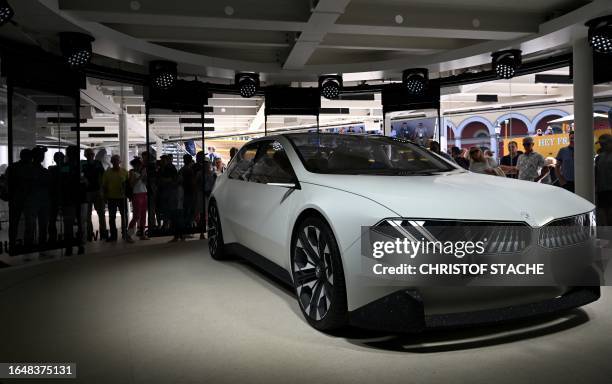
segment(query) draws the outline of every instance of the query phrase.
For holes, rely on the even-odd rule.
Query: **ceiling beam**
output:
[[[257,30],[251,30],[247,33],[242,30],[205,28],[201,27],[196,28],[176,26],[152,26],[133,24],[106,24],[111,28],[134,37],[157,43],[181,43],[205,45],[250,46],[256,47],[258,46],[265,47],[289,47],[294,40],[297,32]]]
[[[106,95],[102,92],[94,85],[88,80],[86,85],[86,89],[81,90],[81,98],[88,103],[93,106],[105,113],[115,114],[119,114],[121,110],[120,106],[113,101],[112,97]]]
[[[208,28],[250,30],[287,31],[301,31],[307,26],[306,22],[248,19],[186,16],[159,14],[125,13],[113,12],[65,10],[65,12],[70,15],[86,21],[113,24],[124,24],[158,26],[168,26],[191,27],[196,28],[204,26]]]
[[[335,24],[329,32],[336,33],[362,35],[396,36],[415,37],[441,38],[462,39],[487,40],[510,40],[522,37],[530,33],[524,32],[503,31],[472,29],[457,29],[441,27],[411,27],[389,26],[374,26],[347,24]]]
[[[276,43],[244,41],[240,42],[217,40],[196,40],[185,38],[155,38],[146,40],[152,43],[175,44],[184,44],[208,46],[232,47],[235,48],[239,47],[250,48],[287,48],[291,46],[289,42]]]
[[[346,34],[327,34],[320,46],[329,46],[330,48],[347,46],[364,47],[375,47],[379,49],[404,50],[404,49],[445,50],[462,48],[479,42],[481,40],[457,39],[445,39],[417,37],[394,36],[358,35],[358,36]]]
[[[334,26],[336,21],[343,13],[350,0],[320,0],[315,7],[307,24],[296,41],[283,65],[283,69],[295,70],[296,69],[302,69],[306,64],[325,36]]]
[[[396,25],[375,25],[356,23],[334,24],[344,11],[338,11],[339,7],[325,7],[325,2],[348,4],[349,0],[321,0],[315,9],[308,22],[244,19],[153,14],[142,14],[94,11],[88,11],[66,10],[67,14],[85,21],[108,24],[122,32],[130,34],[129,30],[135,26],[194,28],[200,28],[204,25],[208,29],[297,32],[315,32],[310,28],[318,23],[327,28],[325,32],[365,35],[377,35],[446,38],[485,40],[507,40],[521,37],[533,32],[531,28],[521,27],[517,31],[479,28],[453,26],[433,20],[430,26],[408,27]],[[322,17],[323,12],[336,16],[330,25],[324,24],[330,20]],[[154,34],[156,30],[152,29],[148,34]],[[317,9],[328,9],[325,11],[317,11]],[[118,27],[117,24],[130,25]],[[140,27],[140,34],[145,33]]]
[[[545,21],[546,11],[530,9],[511,5],[505,8],[481,6],[477,8],[460,1],[447,2],[443,5],[436,1],[421,2],[417,4],[398,1],[392,4],[388,3],[355,1],[350,3],[346,8],[346,12],[338,19],[338,24],[405,27],[455,29],[459,30],[520,32],[525,33],[537,33],[539,24]]]
[[[436,53],[441,51],[441,50],[434,49],[410,48],[394,47],[368,46],[360,45],[337,45],[321,44],[317,47],[327,49],[349,50],[356,51],[360,50],[367,51],[385,51],[400,52],[418,55],[423,55]]]
[[[151,0],[140,0],[141,6],[138,10],[131,10],[129,6],[130,1],[123,0],[90,1],[76,0],[59,0],[61,9],[66,10],[97,11],[124,12],[135,14],[141,13],[168,15],[197,15],[207,17],[214,17],[230,19],[237,17],[256,19],[293,20],[303,21],[307,18],[312,0],[268,0],[261,2],[250,0],[232,0],[225,3],[215,3],[210,1],[192,0],[167,1]],[[224,6],[231,6],[234,12],[230,16]]]
[[[117,115],[121,114],[123,110],[122,106],[114,101],[112,97],[108,96],[103,93],[94,85],[88,80],[87,82],[86,89],[81,90],[81,99],[106,113]],[[133,133],[141,137],[146,137],[146,128],[145,124],[128,114],[127,117],[128,130]],[[157,136],[152,132],[150,132],[150,140],[156,140]],[[95,118],[90,120],[95,123]]]

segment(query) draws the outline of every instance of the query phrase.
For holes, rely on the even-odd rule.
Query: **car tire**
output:
[[[219,212],[216,202],[214,200],[210,202],[208,209],[208,226],[207,231],[209,252],[211,257],[216,260],[226,260],[228,257],[224,249],[223,237]]]
[[[291,271],[298,301],[303,315],[310,325],[319,330],[327,332],[340,329],[346,326],[348,322],[348,314],[345,282],[342,261],[338,246],[330,226],[322,219],[318,217],[308,217],[297,225],[292,237],[291,252]]]

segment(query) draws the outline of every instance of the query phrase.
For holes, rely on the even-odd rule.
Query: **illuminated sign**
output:
[[[537,136],[532,136],[534,141],[534,146],[533,150],[545,157],[556,157],[560,149],[569,145],[569,134],[565,133],[560,134],[556,134]],[[524,151],[522,140],[524,136],[516,137],[503,139],[502,156],[507,154],[508,150],[508,142],[515,141],[518,145],[518,151]],[[599,144],[595,144],[601,135],[606,133],[610,134],[612,131],[609,129],[596,129],[593,139],[595,152],[599,149]]]

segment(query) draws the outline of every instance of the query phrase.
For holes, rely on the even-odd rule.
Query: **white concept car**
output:
[[[403,287],[396,284],[372,284],[362,270],[361,241],[362,227],[375,225],[389,218],[412,218],[453,221],[484,221],[492,223],[518,223],[538,228],[559,219],[591,217],[594,205],[562,188],[468,172],[417,144],[388,137],[306,133],[295,133],[258,138],[244,145],[230,163],[225,173],[217,179],[208,206],[208,243],[211,256],[220,260],[231,254],[239,254],[295,287],[298,302],[305,318],[316,329],[327,331],[350,325],[365,328],[393,331],[410,331],[433,327],[495,322],[574,308],[599,299],[599,287],[552,286],[548,287]]]

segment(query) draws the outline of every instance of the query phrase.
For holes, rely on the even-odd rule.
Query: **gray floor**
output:
[[[483,383],[612,383],[612,288],[605,288],[601,301],[560,317],[490,328],[426,333],[421,335],[399,336],[350,330],[339,336],[329,336],[311,329],[302,318],[292,293],[241,261],[215,262],[208,258],[205,240],[177,244],[159,244],[120,249],[107,255],[86,255],[41,266],[22,281],[15,281],[0,288],[0,362],[77,362],[79,379],[65,382],[102,383],[330,383],[466,382]],[[16,270],[0,272],[0,279],[16,274]]]

